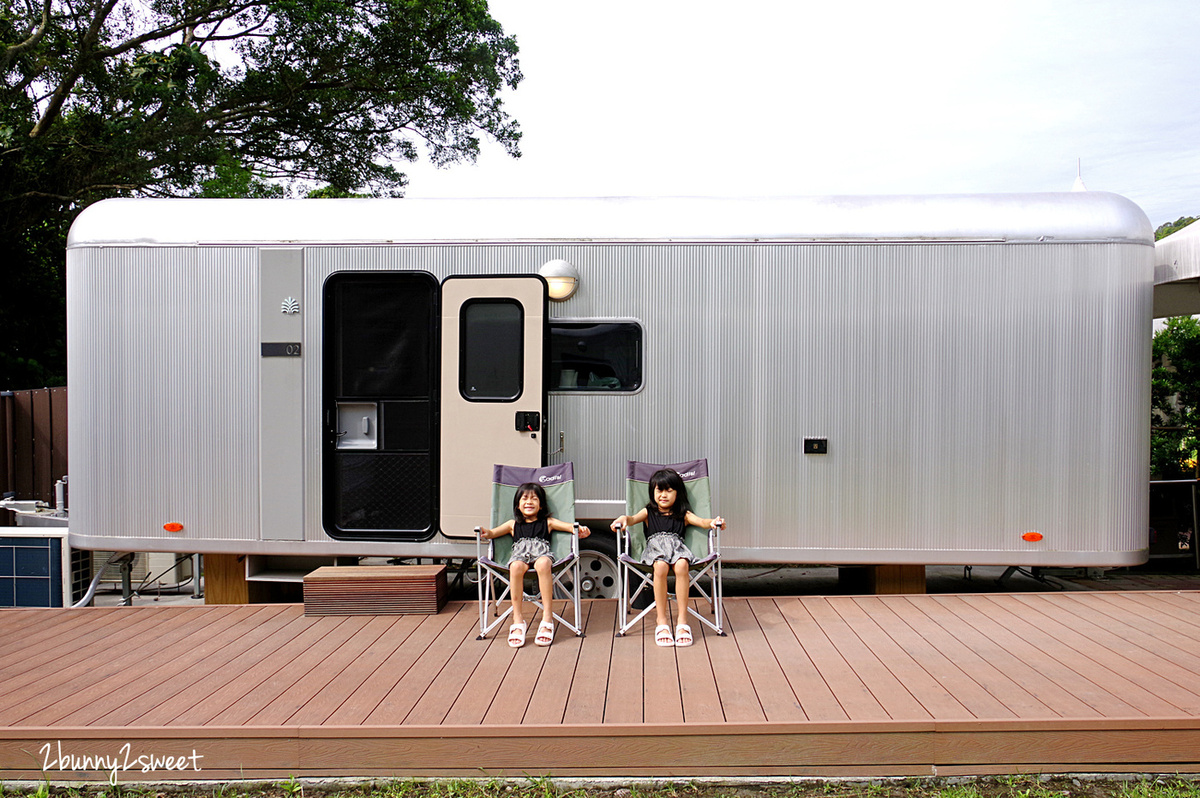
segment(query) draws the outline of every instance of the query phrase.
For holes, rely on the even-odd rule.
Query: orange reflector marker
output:
[[[1023,534],[1022,536],[1023,540],[1030,542],[1035,542],[1043,540],[1043,535],[1039,532],[1034,531],[1030,531]]]
[[[183,525],[179,523],[175,522],[171,522],[163,525],[164,530],[171,532],[179,532],[183,530]]]

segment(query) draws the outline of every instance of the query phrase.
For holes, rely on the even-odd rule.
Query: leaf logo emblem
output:
[[[292,297],[284,299],[281,306],[281,312],[285,314],[297,314],[300,310],[300,304],[298,300]]]

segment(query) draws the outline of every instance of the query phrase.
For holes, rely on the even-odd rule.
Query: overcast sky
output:
[[[1087,189],[1117,192],[1139,203],[1155,226],[1183,215],[1200,215],[1200,0],[1005,0],[996,4],[941,0],[833,2],[829,0],[688,0],[613,0],[587,4],[563,0],[490,0],[491,14],[518,40],[524,81],[505,103],[524,131],[521,159],[511,159],[497,146],[486,147],[477,164],[438,169],[423,165],[409,167],[411,197],[536,196],[739,196],[1054,191],[1071,189],[1079,158]]]

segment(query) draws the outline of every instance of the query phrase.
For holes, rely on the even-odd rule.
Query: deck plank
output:
[[[659,647],[654,641],[654,613],[650,613],[643,625],[643,633],[640,637],[642,648],[643,676],[642,697],[642,712],[644,723],[681,723],[683,719],[679,664],[675,647]],[[671,601],[669,618],[672,631],[676,628],[682,614],[675,603]]]
[[[987,619],[979,619],[981,629],[958,614],[967,608],[963,605],[953,603],[953,598],[932,597],[933,601],[922,604],[921,609],[932,620],[942,626],[969,646],[979,655],[1019,681],[1023,688],[1061,717],[1102,717],[1102,712],[1064,689],[1059,682],[1046,675],[1042,670],[1044,663],[1038,659],[1039,652]],[[1062,676],[1061,669],[1056,669],[1055,676]]]
[[[904,684],[859,637],[834,609],[834,602],[839,601],[839,597],[832,597],[822,601],[807,602],[806,606],[843,658],[892,719],[901,720],[925,720],[933,717],[907,689]]]
[[[286,720],[286,724],[307,725],[319,725],[324,723],[358,691],[379,670],[386,667],[390,659],[401,646],[414,632],[424,619],[430,617],[425,615],[404,615],[400,616],[388,616],[389,622],[376,639],[342,669],[331,682],[312,696]]]
[[[767,717],[759,697],[752,684],[743,654],[738,644],[737,637],[741,630],[740,623],[729,615],[736,602],[726,602],[725,609],[726,636],[706,635],[705,640],[722,712],[726,722],[765,722]]]
[[[425,655],[433,643],[440,638],[452,621],[462,615],[463,607],[450,606],[437,615],[420,617],[417,626],[378,667],[373,670],[327,718],[324,723],[328,725],[341,726],[367,725],[372,717],[374,724],[399,723],[415,701],[406,703],[395,694],[402,691],[400,685],[418,663],[431,664],[434,659],[426,660]]]
[[[1200,637],[1200,627],[1192,627],[1170,613],[1157,611],[1162,604],[1152,605],[1141,604],[1139,594],[1123,606],[1103,600],[1080,602],[1072,596],[1070,602],[1063,602],[1062,610],[1108,630],[1139,650],[1150,651],[1178,668],[1200,676],[1200,639],[1189,635],[1189,630]],[[1135,612],[1135,604],[1139,607]]]
[[[1016,717],[1048,719],[1060,716],[989,658],[990,652],[986,645],[981,652],[961,637],[960,633],[973,637],[968,629],[958,629],[956,623],[947,628],[945,617],[940,624],[921,610],[926,601],[914,601],[905,596],[879,596],[874,599],[895,614],[915,635],[927,642]]]
[[[1181,716],[1200,711],[1200,695],[1161,674],[1161,668],[1194,678],[1190,671],[1183,671],[1149,650],[1134,646],[1113,631],[1121,625],[1111,617],[1104,626],[1095,624],[1047,601],[1024,602],[1008,596],[996,596],[995,604],[1015,608],[1014,613],[1036,614],[1025,621],[1031,640],[1037,634],[1046,636],[1076,652],[1073,658],[1074,668],[1088,679],[1120,697],[1143,714],[1162,717]]]
[[[445,663],[417,700],[404,720],[405,724],[425,725],[447,723],[448,713],[490,649],[495,649],[501,658],[511,659],[514,650],[507,646],[506,640],[497,635],[481,640],[476,639],[477,627],[473,619],[456,635],[454,626],[449,627],[446,634],[446,649],[449,654]],[[502,670],[498,677],[491,673],[483,674],[490,684],[497,684],[504,674]]]
[[[143,610],[123,618],[119,613],[129,608],[115,609],[99,617],[96,623],[83,626],[78,633],[52,637],[48,644],[22,655],[16,655],[0,672],[7,688],[14,690],[36,681],[44,685],[52,683],[54,679],[67,679],[66,670],[81,663],[87,663],[111,649],[136,640],[145,632],[154,628],[157,620]],[[5,706],[0,698],[0,708]]]
[[[491,641],[475,641],[478,628],[478,617],[475,605],[461,604],[437,634],[418,654],[419,659],[403,673],[362,722],[366,725],[395,725],[404,723],[422,698],[429,692],[455,653],[465,642],[476,645],[467,651],[469,657],[473,651],[476,662]],[[455,661],[450,667],[457,669],[474,665]],[[405,652],[407,658],[423,640],[418,638],[410,651]],[[458,695],[456,689],[451,699]],[[407,641],[403,648],[410,648]]]
[[[225,685],[201,705],[171,721],[169,725],[190,725],[235,726],[250,725],[250,720],[268,704],[285,692],[313,668],[317,667],[366,623],[366,617],[315,617],[318,622],[291,641],[286,642],[270,659],[261,661]]]
[[[1120,594],[1127,597],[1130,602],[1160,608],[1166,613],[1172,616],[1178,624],[1189,629],[1188,634],[1193,636],[1200,627],[1200,597],[1194,592],[1183,593],[1173,592],[1159,592],[1149,593],[1140,593]]]
[[[298,641],[301,646],[316,641],[328,626],[319,627],[315,619],[304,617],[301,608],[280,616],[287,622],[266,636],[249,643],[240,643],[234,649],[238,654],[219,668],[198,679],[189,679],[186,685],[168,699],[147,708],[143,714],[129,722],[130,726],[202,725],[214,715],[226,708],[281,665],[289,646],[294,650]]]
[[[1048,635],[1025,620],[1024,614],[1007,611],[996,596],[974,596],[964,595],[946,599],[962,606],[957,611],[958,615],[983,633],[994,636],[1016,655],[1038,664],[1037,671],[1057,684],[1063,694],[1068,694],[1107,717],[1130,717],[1144,714],[1137,706],[1121,697],[1122,689],[1130,687],[1128,682],[1111,679],[1103,668],[1097,668],[1089,658],[1081,657],[1061,640]],[[1153,697],[1143,693],[1142,698],[1152,702]]]
[[[203,779],[356,776],[698,776],[830,775],[1161,770],[1165,772],[1200,772],[1200,694],[1189,654],[1200,642],[1200,627],[1177,617],[1200,608],[1200,594],[1126,596],[1018,595],[727,599],[728,637],[695,624],[696,644],[689,648],[652,649],[652,625],[614,639],[615,602],[588,601],[586,638],[559,637],[550,648],[508,649],[504,640],[476,641],[476,604],[454,602],[438,615],[311,619],[298,606],[183,608],[180,622],[159,608],[122,610],[108,630],[123,647],[94,646],[92,680],[56,682],[43,701],[47,709],[15,724],[0,723],[0,779],[30,777],[30,754],[51,739],[75,754],[105,753],[129,743],[135,753],[193,751],[204,756]],[[6,616],[14,638],[42,629],[32,613]],[[925,711],[895,720],[882,710],[915,701]],[[107,779],[107,773],[52,772],[52,778]],[[160,772],[122,774],[121,781],[170,778]],[[144,611],[159,621],[133,637]],[[889,687],[901,697],[889,705],[874,698]],[[792,721],[779,719],[793,697],[799,699]],[[856,719],[850,711],[871,708],[881,717]],[[637,676],[636,690],[616,680],[625,672]],[[105,669],[113,659],[124,663],[123,676]],[[1052,687],[1068,693],[1078,706],[1059,700]],[[78,694],[61,691],[63,684],[84,685]],[[43,637],[43,647],[56,648],[62,641]]]
[[[1104,594],[1097,594],[1093,600],[1079,601],[1073,594],[1070,598],[1078,608],[1098,616],[1108,615],[1120,618],[1134,617],[1138,619],[1137,623],[1123,625],[1136,627],[1148,622],[1179,635],[1181,643],[1186,646],[1197,646],[1196,638],[1200,633],[1200,619],[1193,618],[1191,614],[1200,610],[1200,604],[1193,608],[1181,607],[1151,594],[1118,594],[1119,601],[1110,601],[1103,598]]]
[[[786,664],[785,676],[807,719],[819,721],[846,721],[848,717],[830,688],[793,633],[776,600],[754,604],[755,616],[768,641],[777,661]]]
[[[726,611],[726,620],[737,628],[737,643],[750,680],[750,685],[757,695],[759,703],[768,721],[804,721],[808,719],[784,672],[771,648],[750,604],[746,602],[733,602],[728,604]]]
[[[864,650],[869,650],[875,660],[895,678],[931,718],[948,719],[967,719],[975,716],[941,683],[927,672],[923,666],[894,641],[864,609],[859,599],[847,598],[830,598],[829,605],[851,632],[856,635]]]
[[[1089,660],[1106,666],[1107,672],[1133,683],[1121,693],[1128,698],[1140,695],[1139,691],[1145,690],[1187,713],[1200,712],[1200,694],[1187,686],[1195,683],[1197,672],[1192,660],[1179,650],[1185,640],[1171,629],[1119,612],[1103,614],[1082,612],[1074,604],[1056,605],[1046,601],[1015,601],[1036,610],[1049,632],[1072,644],[1077,651],[1086,652]],[[1160,707],[1147,707],[1145,711],[1151,714],[1168,712]]]
[[[64,613],[37,609],[18,614],[5,608],[3,617],[9,617],[9,623],[3,628],[2,632],[7,643],[0,655],[0,675],[13,664],[20,665],[26,661],[30,653],[44,651],[47,641],[57,640],[61,642],[64,638],[75,637],[77,631],[100,626],[103,618],[119,619],[119,608],[107,608],[69,613]],[[21,630],[19,635],[11,634],[16,629]]]
[[[680,676],[680,695],[684,721],[690,724],[723,722],[724,718],[709,649],[712,640],[720,640],[721,636],[700,623],[692,624],[694,639],[694,646],[677,649],[676,655]]]
[[[282,606],[259,607],[242,622],[196,642],[195,648],[179,660],[181,667],[159,668],[156,673],[157,685],[148,680],[130,680],[129,684],[105,696],[105,700],[82,708],[63,720],[63,724],[131,726],[155,708],[181,704],[189,699],[188,691],[200,683],[212,684],[218,682],[222,669],[236,667],[247,650],[273,635],[279,635],[301,614]]]
[[[57,695],[91,692],[95,695],[94,686],[100,680],[127,677],[130,669],[136,670],[157,653],[162,640],[174,643],[202,630],[220,617],[217,613],[192,614],[155,608],[141,611],[139,616],[124,626],[136,633],[132,635],[119,628],[114,630],[107,645],[90,643],[95,656],[88,658],[64,658],[64,662],[50,666],[41,665],[45,673],[34,671],[26,678],[14,678],[6,682],[5,696],[0,697],[0,723],[18,723],[29,715],[44,710]],[[41,657],[34,657],[30,667],[36,668]]]
[[[642,723],[644,716],[644,637],[650,636],[649,644],[653,646],[654,613],[650,612],[640,623],[633,627],[623,636],[616,637],[612,643],[610,659],[607,670],[607,683],[610,689],[606,692],[603,723]],[[618,624],[624,622],[618,619]]]
[[[182,625],[148,642],[146,647],[117,660],[117,672],[107,676],[99,670],[93,672],[91,681],[85,688],[48,692],[54,700],[37,709],[36,722],[45,725],[85,725],[132,700],[141,699],[180,669],[190,669],[205,641],[221,640],[231,632],[265,614],[261,608],[246,606],[215,613],[197,614],[197,620],[204,622],[195,626]],[[173,663],[176,667],[162,667],[163,663]]]
[[[535,675],[535,680],[528,690],[530,699],[525,707],[514,706],[513,702],[495,701],[483,721],[484,724],[526,723],[531,724],[562,724],[567,704],[575,678],[587,678],[580,670],[579,663],[585,637],[572,634],[559,623],[554,641],[548,649],[543,665]],[[581,604],[581,628],[587,630],[594,602],[588,601]]]
[[[779,599],[776,603],[793,634],[832,692],[846,716],[852,720],[882,720],[890,718],[888,713],[843,657],[808,610],[808,603],[824,599],[797,599]]]
[[[608,670],[615,642],[616,620],[616,601],[589,601],[588,622],[586,629],[586,636],[582,639],[575,672],[561,717],[563,724],[599,724],[603,722],[605,706],[609,687]],[[535,713],[532,706],[526,722],[543,722],[536,719],[541,710]]]
[[[262,708],[243,703],[236,714],[227,714],[214,718],[214,723],[248,725],[280,725],[286,722],[317,696],[321,695],[334,680],[340,680],[346,670],[394,624],[399,615],[357,616],[339,628],[338,632],[345,630],[347,637],[336,634],[322,641],[322,645],[289,662],[287,670],[291,672],[289,678],[270,680],[268,691],[260,687],[255,693],[255,703]],[[268,701],[272,692],[276,696]]]
[[[548,655],[549,647],[535,647],[534,639],[541,612],[534,613],[532,602],[527,602],[530,624],[526,642],[520,649],[508,646],[506,636],[497,635],[485,640],[468,640],[463,646],[483,647],[482,655],[463,683],[455,699],[447,708],[443,717],[435,722],[450,725],[480,725],[494,701],[525,707],[532,700],[532,689]],[[456,655],[453,661],[456,668],[464,667],[462,658]]]
[[[856,604],[915,662],[919,665],[976,719],[1016,718],[1015,713],[1001,702],[960,668],[953,660],[932,644],[930,640],[917,633],[887,604],[875,597],[866,596],[857,598]]]

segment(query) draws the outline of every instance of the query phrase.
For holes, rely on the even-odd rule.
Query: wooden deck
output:
[[[476,605],[453,602],[433,616],[305,617],[300,605],[0,610],[0,779],[40,778],[44,767],[52,780],[232,779],[325,776],[645,776],[900,775],[1089,771],[1190,772],[1200,771],[1200,592],[1069,593],[727,599],[730,634],[721,638],[695,625],[695,647],[656,649],[650,629],[614,639],[615,602],[585,602],[587,636],[580,640],[560,629],[553,647],[509,649],[502,638],[478,642]]]

